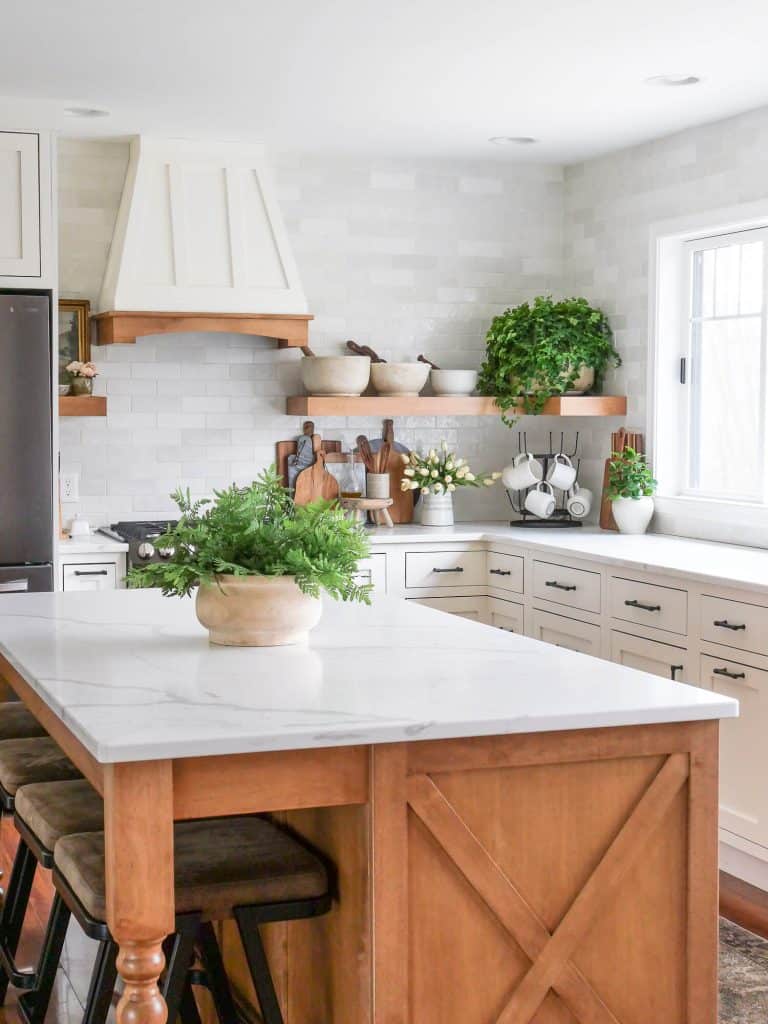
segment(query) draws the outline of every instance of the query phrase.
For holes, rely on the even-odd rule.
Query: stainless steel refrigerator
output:
[[[53,511],[51,298],[44,294],[21,294],[0,292],[0,593],[53,590]]]

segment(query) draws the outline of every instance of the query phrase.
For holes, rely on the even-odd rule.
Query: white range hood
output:
[[[130,160],[100,298],[100,321],[122,314],[155,313],[169,321],[172,314],[197,314],[224,319],[245,316],[271,317],[280,316],[306,320],[306,301],[280,212],[261,144],[221,143],[135,137],[131,143]]]

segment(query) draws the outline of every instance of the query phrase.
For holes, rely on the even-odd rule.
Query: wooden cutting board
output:
[[[276,442],[276,466],[285,486],[289,486],[288,473],[288,456],[296,454],[297,448],[296,439],[280,441]],[[335,452],[340,452],[342,447],[341,441],[335,440],[321,440],[321,449],[324,453]],[[303,425],[303,434],[311,436],[315,433],[314,422],[306,421]]]
[[[375,452],[379,450],[386,440],[393,446],[389,461],[390,493],[393,503],[389,510],[393,523],[409,523],[413,521],[415,491],[401,491],[401,484],[406,466],[400,455],[409,453],[409,449],[405,445],[394,440],[394,423],[392,419],[384,420],[383,429],[383,438],[371,440],[371,449]]]
[[[325,456],[321,448],[321,438],[319,434],[313,434],[312,438],[315,461],[313,465],[301,471],[296,479],[294,498],[295,504],[301,506],[321,498],[329,500],[333,500],[339,498],[339,487],[336,478],[327,471],[325,464]]]

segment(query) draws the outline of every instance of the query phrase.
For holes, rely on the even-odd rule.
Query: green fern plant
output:
[[[177,525],[155,541],[155,547],[171,550],[168,560],[131,569],[126,579],[130,587],[160,587],[166,596],[187,596],[199,583],[213,583],[221,575],[277,577],[291,575],[304,593],[317,598],[323,589],[335,599],[370,603],[370,586],[356,583],[357,562],[369,554],[369,543],[362,526],[347,519],[337,502],[317,501],[304,506],[296,506],[273,466],[263,471],[249,487],[234,486],[214,493],[214,499],[191,500],[190,492],[179,489],[171,496],[181,512]]]

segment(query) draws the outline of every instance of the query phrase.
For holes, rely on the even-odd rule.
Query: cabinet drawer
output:
[[[567,649],[599,657],[601,652],[601,631],[599,626],[540,610],[534,610],[532,614],[533,634],[534,638]]]
[[[768,656],[768,608],[718,597],[701,596],[701,639]]]
[[[673,680],[689,682],[693,681],[690,665],[688,651],[684,648],[612,630],[611,637],[611,662]]]
[[[520,634],[524,633],[524,606],[514,602],[491,597],[487,599],[488,611],[487,620],[489,624],[507,631]]]
[[[480,597],[446,597],[442,598],[409,598],[410,601],[445,612],[475,621],[482,622],[485,598]]]
[[[406,552],[405,580],[407,589],[424,588],[482,586],[486,583],[485,562],[486,556],[484,551],[441,551],[437,552]]]
[[[63,563],[62,568],[62,583],[64,591],[95,591],[115,589],[117,581],[116,567],[115,563],[94,563],[72,564]]]
[[[733,661],[701,655],[701,681],[706,687],[740,701],[739,718],[721,720],[720,726],[720,826],[743,838],[768,848],[768,788],[765,784],[765,739],[768,734],[768,673]]]
[[[656,585],[620,577],[611,577],[609,595],[610,614],[614,618],[656,628],[683,636],[687,635],[688,594],[685,590]]]
[[[373,553],[367,558],[359,560],[355,579],[358,584],[372,584],[376,594],[386,594],[386,553]]]
[[[601,581],[599,573],[573,568],[553,563],[534,560],[533,565],[533,594],[537,598],[596,613],[601,611]]]
[[[489,586],[520,594],[524,592],[524,558],[518,556],[489,551],[487,555],[487,582]]]

